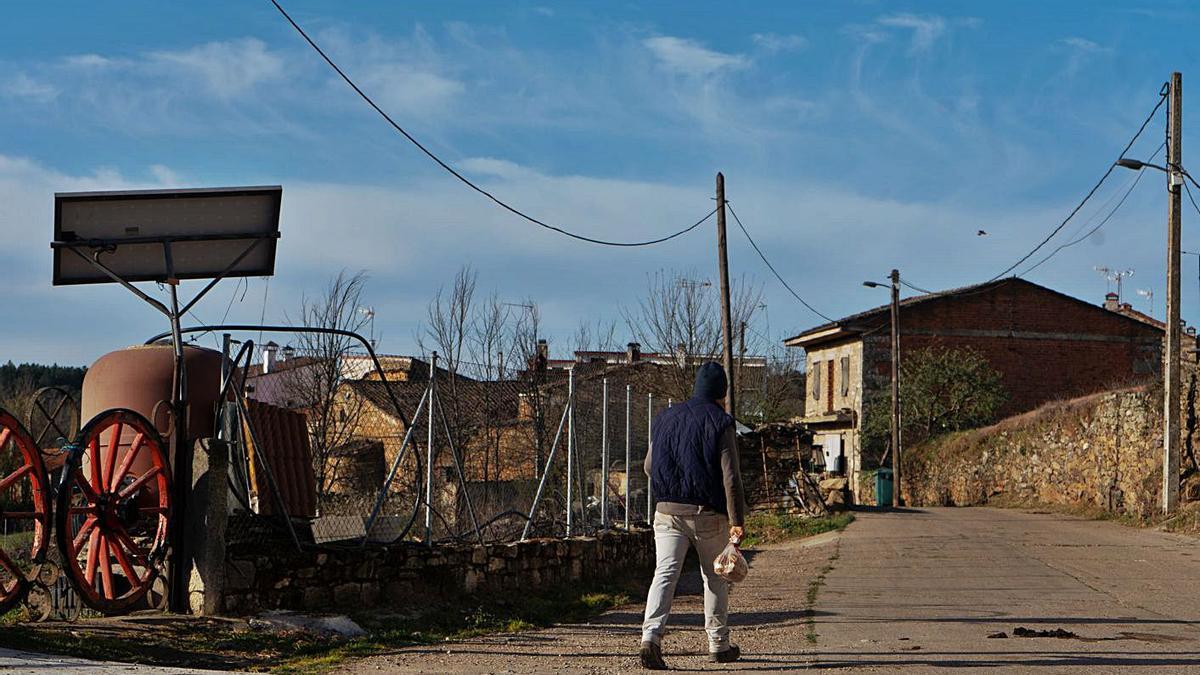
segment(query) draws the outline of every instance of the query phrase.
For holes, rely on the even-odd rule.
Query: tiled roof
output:
[[[1082,304],[1097,310],[1108,311],[1102,307],[1018,277],[1007,277],[1003,279],[900,299],[900,308],[916,306],[949,299],[956,299],[989,291],[1008,284],[1018,284],[1025,285],[1046,293],[1050,293],[1072,302]],[[787,343],[835,328],[840,328],[857,332],[872,327],[877,323],[887,320],[891,306],[887,304],[831,322],[821,324],[783,341]],[[1140,323],[1148,323],[1138,318],[1115,312],[1118,316]]]

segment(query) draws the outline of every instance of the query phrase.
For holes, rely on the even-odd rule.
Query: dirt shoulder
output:
[[[410,673],[614,673],[638,670],[636,653],[639,643],[644,599],[640,598],[586,621],[560,624],[544,629],[508,634],[496,634],[431,646],[409,647],[347,663],[336,672],[352,674],[387,672]],[[764,546],[749,553],[752,567],[750,576],[731,593],[731,621],[734,641],[744,649],[744,661],[721,668],[732,670],[760,670],[796,666],[795,651],[812,649],[813,628],[809,610],[820,589],[822,579],[836,559],[839,533],[835,531],[802,540]],[[703,632],[702,586],[695,560],[688,564],[681,579],[664,648],[666,660],[674,669],[713,668],[707,659],[707,642]],[[779,646],[788,644],[791,653],[781,656]]]

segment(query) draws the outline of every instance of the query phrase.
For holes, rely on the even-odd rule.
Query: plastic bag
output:
[[[749,569],[748,564],[741,552],[737,542],[731,539],[725,548],[715,559],[713,564],[714,570],[717,574],[731,583],[739,583],[747,577]]]

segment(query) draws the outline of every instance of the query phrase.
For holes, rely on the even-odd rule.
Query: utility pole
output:
[[[1164,380],[1164,447],[1163,470],[1163,513],[1171,513],[1177,508],[1179,500],[1180,444],[1181,341],[1180,290],[1182,163],[1182,81],[1181,73],[1175,71],[1171,77],[1168,107],[1168,180],[1169,202],[1166,317]]]
[[[732,327],[726,234],[726,207],[724,177],[722,173],[718,172],[716,178],[717,221],[718,239],[718,252],[720,273],[721,317],[723,340],[723,364],[728,380],[728,391],[726,399],[726,410],[731,415],[736,415],[736,389],[734,381]]]
[[[900,357],[899,318],[900,272],[894,268],[891,273],[891,433],[893,476],[893,508],[898,508],[901,504],[900,492],[901,476],[900,416],[899,385],[899,361]]]

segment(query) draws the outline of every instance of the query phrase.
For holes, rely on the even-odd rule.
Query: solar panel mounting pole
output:
[[[171,455],[174,466],[174,518],[176,526],[171,529],[169,539],[173,553],[169,565],[169,609],[175,613],[187,613],[190,608],[189,596],[190,572],[189,542],[187,536],[187,505],[192,479],[193,449],[189,442],[186,364],[183,350],[178,293],[179,280],[175,276],[174,265],[170,242],[163,242],[167,273],[166,285],[169,289],[171,304],[170,317],[174,363],[173,376],[173,440],[174,450]]]

